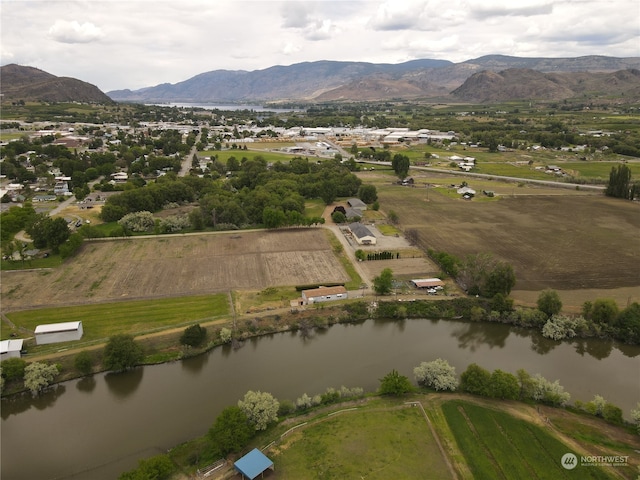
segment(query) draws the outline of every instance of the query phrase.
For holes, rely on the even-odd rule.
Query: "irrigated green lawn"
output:
[[[498,479],[607,479],[614,478],[601,468],[578,466],[571,471],[562,467],[560,461],[565,453],[573,453],[571,449],[541,428],[528,422],[516,418],[506,413],[476,405],[468,402],[452,400],[443,404],[442,409],[458,446],[475,478]]]
[[[420,409],[408,407],[394,410],[368,410],[344,412],[293,433],[289,439],[285,438],[279,453],[272,458],[276,466],[277,478],[302,480],[307,479],[357,479],[364,478],[368,480],[409,479],[444,479],[452,477],[448,469]]]
[[[228,299],[225,294],[159,299],[51,308],[7,313],[7,317],[17,326],[33,331],[37,325],[63,322],[82,321],[84,333],[81,342],[85,343],[107,338],[116,334],[129,334],[134,335],[151,332],[155,330],[172,326],[176,327],[198,321],[206,321],[229,313]]]

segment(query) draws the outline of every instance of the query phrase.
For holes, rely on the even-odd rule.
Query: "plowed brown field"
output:
[[[3,272],[1,286],[2,310],[127,299],[189,295],[226,291],[237,289],[261,289],[271,286],[343,282],[349,278],[333,253],[323,230],[318,228],[277,231],[242,232],[185,236],[150,237],[86,242],[79,254],[55,270]]]
[[[454,254],[462,258],[468,254],[491,253],[498,259],[509,262],[514,268],[517,279],[516,289],[537,291],[546,288],[562,290],[589,289],[601,290],[640,286],[640,207],[637,203],[595,195],[578,195],[566,190],[544,195],[505,196],[488,202],[480,197],[470,201],[454,198],[431,191],[428,197],[424,188],[385,187],[379,187],[379,198],[386,211],[394,210],[398,215],[402,229],[418,230],[423,247]]]

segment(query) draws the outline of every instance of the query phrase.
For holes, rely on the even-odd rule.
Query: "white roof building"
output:
[[[0,361],[5,360],[11,358],[21,358],[21,351],[23,347],[23,339],[12,339],[8,340],[0,341]]]

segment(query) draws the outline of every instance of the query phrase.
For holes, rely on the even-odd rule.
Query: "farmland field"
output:
[[[589,289],[613,289],[623,287],[634,287],[640,292],[638,269],[640,262],[637,234],[640,229],[640,209],[638,204],[579,191],[516,185],[497,181],[467,179],[470,186],[478,191],[478,196],[470,201],[463,200],[447,185],[462,180],[435,174],[420,173],[415,182],[422,188],[409,188],[392,185],[386,177],[375,178],[382,210],[397,212],[402,230],[415,229],[418,233],[423,247],[450,253],[462,258],[469,254],[490,252],[497,258],[512,264],[517,278],[516,289],[535,291],[547,288],[562,290]],[[480,192],[485,189],[496,191],[496,198],[484,199]],[[423,188],[426,183],[442,186],[438,188]],[[368,174],[361,174],[364,181]]]
[[[418,408],[405,407],[386,411],[375,410],[346,412],[310,426],[288,436],[273,454],[277,466],[276,477],[291,479],[328,479],[363,478],[371,479],[430,478],[452,478],[450,473],[424,418]]]
[[[4,310],[102,302],[129,299],[154,298],[227,292],[234,289],[251,289],[258,290],[268,287],[303,284],[346,282],[349,278],[333,253],[323,229],[293,229],[284,231],[234,232],[224,234],[133,238],[121,240],[87,242],[77,256],[53,270],[3,272],[1,291]]]
[[[458,445],[465,458],[474,478],[505,478],[552,479],[603,479],[616,478],[600,467],[586,467],[579,465],[573,470],[568,470],[562,467],[560,461],[563,455],[573,451],[543,428],[503,412],[461,401],[447,401],[442,406],[442,410]]]

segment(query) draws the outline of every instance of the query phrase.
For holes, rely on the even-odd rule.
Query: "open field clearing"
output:
[[[452,478],[420,409],[409,407],[402,407],[398,409],[356,411],[344,412],[290,434],[271,452],[276,468],[274,478],[283,479],[327,479],[365,478],[369,480],[424,478]]]
[[[618,474],[632,475],[632,467],[609,467],[605,468],[593,466],[587,467],[579,465],[573,470],[563,468],[560,461],[565,453],[574,453],[572,449],[553,436],[545,429],[521,419],[516,418],[504,412],[487,408],[464,401],[453,400],[443,403],[442,410],[460,450],[465,458],[474,478],[506,478],[553,479],[577,478],[584,479],[602,479],[619,478]]]
[[[346,282],[349,278],[331,248],[323,229],[292,229],[283,231],[233,232],[222,234],[132,238],[124,240],[97,241],[87,242],[78,255],[53,270],[3,272],[1,290],[3,311],[50,306],[105,302],[112,300],[154,298],[215,293],[239,289],[260,290],[267,287],[304,284]]]
[[[137,335],[199,321],[208,321],[228,314],[230,310],[228,296],[224,294],[190,296],[121,302],[59,307],[13,312],[8,315],[12,323],[19,327],[22,334],[26,330],[32,333],[38,325],[45,323],[56,323],[78,321],[83,321],[84,334],[81,343],[87,345],[103,341],[114,334],[124,334]],[[47,344],[39,346],[30,346],[30,353],[35,354],[58,350],[66,344]],[[70,342],[69,344],[78,349],[78,342]]]
[[[492,181],[468,180],[470,186],[478,191],[478,196],[469,202],[438,188],[410,188],[391,185],[388,180],[377,184],[380,201],[384,212],[394,211],[398,214],[401,228],[417,230],[423,247],[454,254],[462,258],[469,254],[489,252],[513,265],[517,278],[516,290],[540,290],[546,288],[561,290],[591,289],[604,290],[622,287],[635,287],[640,297],[640,278],[637,273],[640,262],[637,234],[640,229],[640,209],[638,204],[577,191],[525,186]],[[420,178],[421,182],[445,186],[452,177],[429,175]],[[483,188],[495,191],[498,197],[480,202]]]

